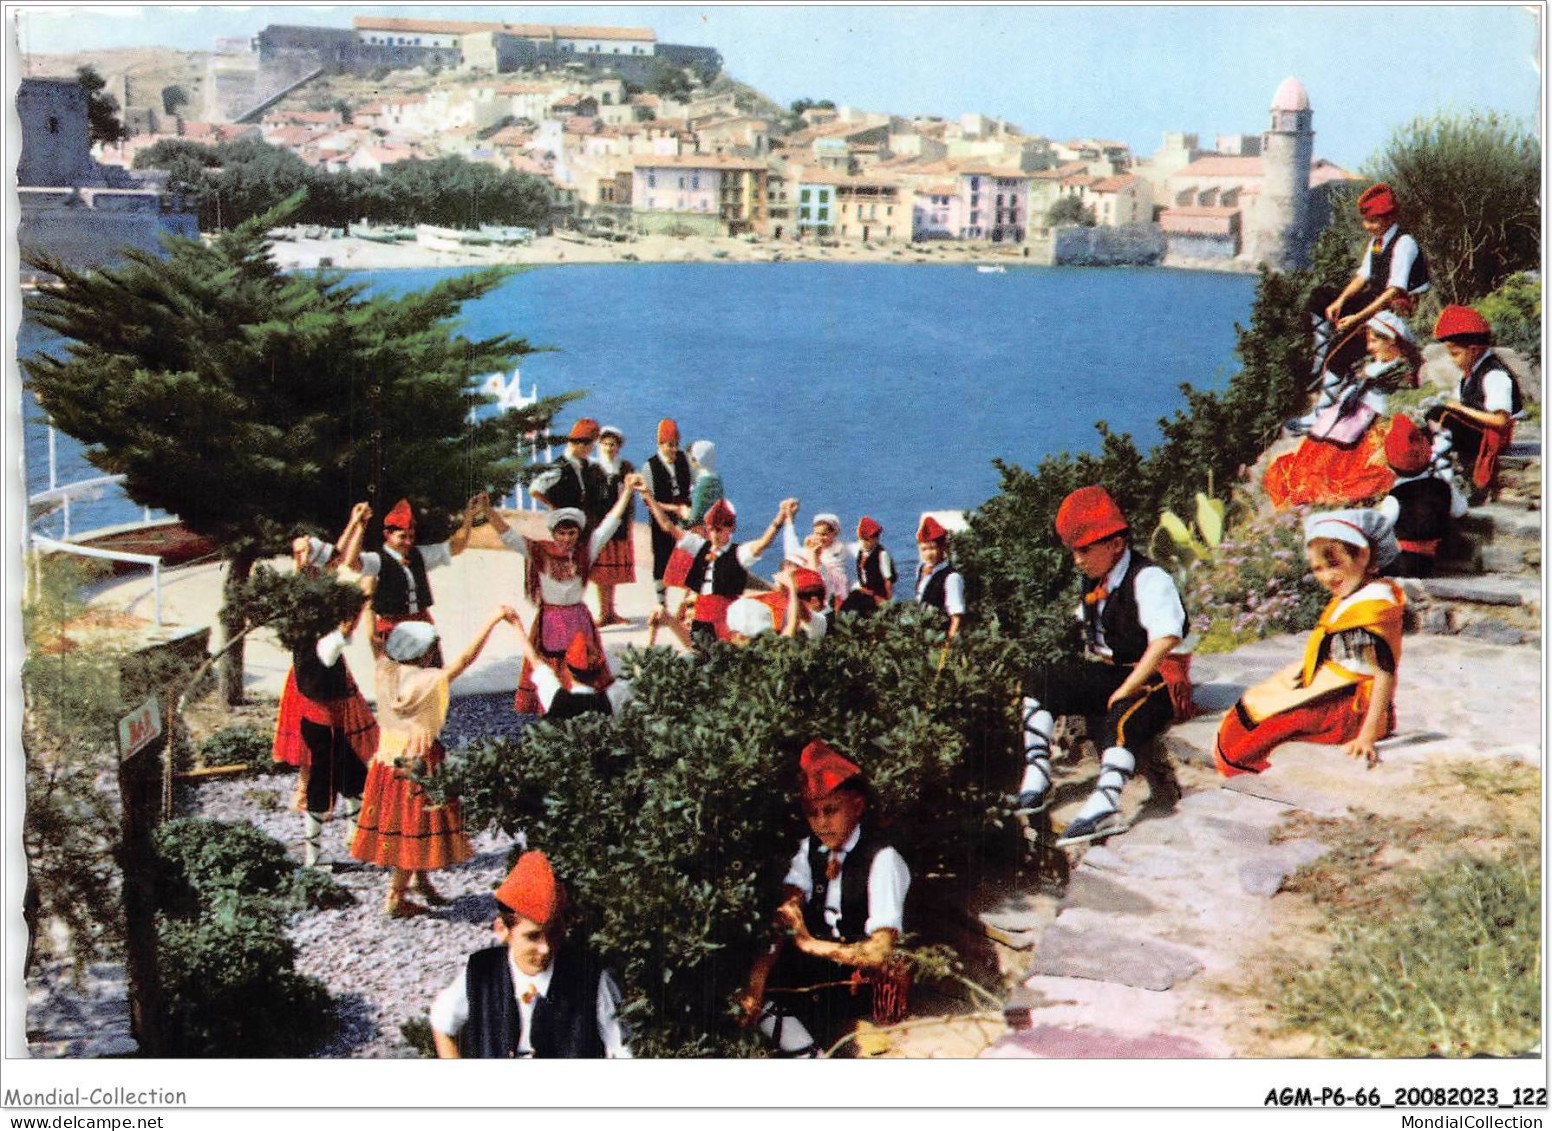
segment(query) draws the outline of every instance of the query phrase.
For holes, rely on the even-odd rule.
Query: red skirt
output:
[[[379,725],[348,671],[349,698],[319,702],[302,696],[296,685],[294,671],[288,671],[279,707],[272,751],[274,760],[303,768],[310,763],[310,750],[301,735],[300,724],[303,719],[343,732],[356,756],[365,764],[370,762],[377,746]]]
[[[1291,710],[1277,713],[1257,724],[1251,722],[1238,703],[1226,713],[1220,725],[1214,747],[1214,763],[1220,774],[1227,777],[1245,773],[1259,773],[1269,768],[1269,757],[1275,747],[1285,742],[1296,741],[1321,744],[1342,745],[1357,737],[1365,719],[1367,698],[1357,696],[1354,688]],[[1395,733],[1395,716],[1392,704],[1385,734]]]
[[[1384,496],[1394,484],[1395,477],[1384,458],[1384,437],[1389,428],[1375,424],[1353,448],[1347,449],[1319,440],[1305,438],[1296,450],[1275,459],[1265,473],[1264,486],[1275,507],[1280,510],[1303,505],[1356,505]]]
[[[602,585],[630,584],[636,580],[633,540],[628,530],[625,537],[612,539],[604,545],[598,557],[590,567],[589,580]]]
[[[461,804],[453,799],[441,805],[432,805],[422,787],[394,765],[374,760],[369,768],[356,833],[349,851],[355,859],[384,866],[416,871],[440,869],[465,862],[473,856],[473,850],[465,830]],[[425,758],[425,772],[434,774],[446,758],[444,748],[437,742]]]

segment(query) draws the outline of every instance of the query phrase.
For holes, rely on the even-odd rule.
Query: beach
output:
[[[273,255],[283,269],[313,269],[323,265],[346,270],[375,270],[502,265],[550,266],[570,263],[687,262],[816,262],[985,264],[1041,263],[1038,249],[1024,245],[968,244],[946,241],[922,245],[865,245],[845,243],[829,248],[816,243],[723,237],[648,235],[617,242],[569,233],[536,238],[530,245],[510,247],[480,246],[453,251],[434,250],[411,241],[388,244],[353,237],[315,238],[286,235],[276,237]]]

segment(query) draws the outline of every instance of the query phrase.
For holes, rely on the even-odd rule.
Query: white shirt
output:
[[[547,712],[555,696],[563,689],[558,674],[547,663],[533,667],[532,678],[543,709]],[[616,679],[601,693],[608,699],[612,713],[618,713],[632,693],[631,684],[624,679]],[[579,681],[573,680],[572,691],[579,694],[593,693],[596,689]]]
[[[1391,259],[1389,276],[1385,284],[1387,288],[1394,287],[1405,293],[1423,293],[1429,289],[1429,284],[1425,283],[1415,292],[1408,292],[1408,278],[1419,254],[1418,245],[1412,236],[1399,233],[1399,225],[1393,224],[1381,238],[1381,250],[1395,242],[1394,252]],[[1358,277],[1368,281],[1372,273],[1372,239],[1366,246],[1357,273]]]
[[[904,903],[910,884],[909,870],[900,854],[892,847],[885,847],[875,854],[868,876],[868,917],[863,928],[869,936],[879,929],[889,928],[902,933]],[[804,838],[791,862],[783,883],[802,891],[806,900],[814,891],[814,879],[807,859],[812,837]],[[825,917],[834,938],[839,938],[837,926],[841,916],[842,877],[826,881]],[[837,852],[843,862],[846,854],[855,847],[861,836],[860,825]]]
[[[385,545],[381,552],[364,552],[360,554],[360,576],[364,578],[377,577],[381,572],[385,557],[400,568],[405,575],[407,590],[407,610],[411,615],[420,611],[419,598],[413,573],[397,553]],[[428,570],[435,567],[449,565],[452,559],[451,547],[449,541],[418,546],[423,563]]]
[[[702,547],[707,545],[707,539],[700,535],[686,532],[676,544],[677,548],[693,556],[699,553]],[[752,567],[759,559],[761,555],[755,551],[752,543],[741,543],[736,546],[736,559],[746,570]],[[712,595],[713,575],[712,564],[720,555],[714,548],[708,558],[707,567],[700,591],[704,595]]]
[[[1511,413],[1513,404],[1513,385],[1510,377],[1504,368],[1496,368],[1485,376],[1482,383],[1483,403],[1483,411]],[[1496,360],[1502,365],[1501,359],[1496,358],[1491,350],[1481,357],[1473,368],[1473,373],[1491,360]],[[1464,377],[1457,389],[1457,399],[1463,399]]]
[[[811,614],[806,622],[802,622],[799,627],[806,635],[810,641],[819,641],[826,635],[829,625],[829,617],[822,614]]]
[[[322,664],[326,667],[332,667],[338,662],[348,643],[342,631],[337,629],[318,640],[315,646],[315,653]]]
[[[576,576],[560,580],[545,572],[541,572],[539,582],[540,595],[543,602],[549,605],[571,605],[583,603],[586,584],[582,578]],[[612,514],[603,519],[588,538],[588,561],[596,561],[599,553],[618,528],[620,517]],[[526,557],[527,552],[526,539],[514,528],[510,526],[499,535],[503,545]]]
[[[1150,566],[1139,571],[1134,580],[1134,590],[1140,623],[1146,632],[1149,642],[1169,636],[1185,639],[1187,626],[1184,607],[1173,580],[1167,572],[1158,566]],[[1106,589],[1112,592],[1120,586],[1131,561],[1132,550],[1128,547],[1103,582]],[[1095,648],[1102,656],[1113,654],[1105,640],[1102,622],[1097,624]],[[1096,622],[1108,603],[1108,597],[1093,608]],[[1078,609],[1081,620],[1082,610],[1081,603]]]
[[[604,970],[599,979],[596,1008],[598,1031],[608,1059],[631,1059],[627,1034],[618,1014],[623,995],[610,973]],[[461,971],[455,979],[436,996],[430,1011],[430,1024],[435,1031],[456,1039],[467,1022],[469,1014],[466,971]],[[518,970],[509,953],[508,960],[514,992],[521,1018],[521,1035],[518,1046],[519,1053],[530,1054],[534,1051],[531,1042],[532,1018],[537,996],[526,1002],[522,998],[531,988],[539,996],[546,996],[553,977],[553,965],[534,977]]]
[[[966,604],[964,595],[963,576],[956,571],[946,578],[944,588],[945,610],[949,616],[964,615],[966,611]],[[950,568],[945,560],[928,572],[923,574],[919,569],[916,591],[917,600],[920,601],[931,577],[941,571]]]

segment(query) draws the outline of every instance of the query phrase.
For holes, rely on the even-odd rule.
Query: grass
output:
[[[1447,819],[1421,805],[1417,817],[1397,818],[1366,814],[1334,819],[1298,814],[1279,830],[1277,838],[1312,837],[1328,847],[1327,854],[1291,876],[1286,889],[1307,895],[1322,914],[1332,950],[1324,963],[1290,962],[1274,970],[1262,988],[1283,1032],[1312,1035],[1322,1056],[1355,1057],[1517,1055],[1537,1044],[1540,1028],[1540,929],[1539,770],[1518,763],[1453,761],[1429,766],[1420,783],[1424,793],[1451,796],[1460,815],[1480,814],[1476,824]]]

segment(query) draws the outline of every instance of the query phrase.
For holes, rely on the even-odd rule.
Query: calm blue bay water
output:
[[[721,471],[746,533],[756,534],[788,493],[802,498],[804,515],[834,510],[849,530],[864,512],[885,525],[884,539],[903,563],[915,557],[911,534],[921,510],[973,508],[997,489],[993,456],[1030,466],[1052,451],[1096,449],[1098,418],[1149,446],[1158,439],[1156,421],[1181,405],[1180,382],[1220,388],[1233,368],[1234,323],[1249,320],[1253,277],[1146,269],[1026,268],[985,276],[968,267],[819,264],[568,265],[522,272],[464,311],[467,332],[478,337],[504,331],[559,351],[532,355],[521,364],[525,389],[536,381],[542,395],[583,388],[588,394],[559,424],[587,414],[626,432],[626,456],[639,466],[652,452],[656,420],[665,415],[678,419],[685,443],[705,437],[717,443]],[[373,286],[396,290],[424,287],[448,272],[427,269],[368,275]],[[28,490],[47,485],[41,428],[28,424]],[[60,479],[93,475],[69,438],[60,437]],[[24,356],[43,344],[43,332],[24,325],[18,344]]]

